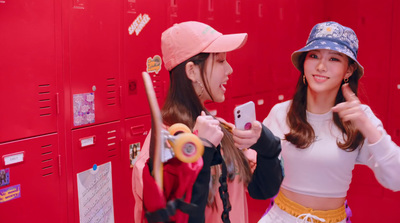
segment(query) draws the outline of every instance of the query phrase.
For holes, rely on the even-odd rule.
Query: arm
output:
[[[364,164],[370,167],[379,183],[383,186],[394,191],[400,191],[400,175],[398,170],[400,169],[400,148],[392,141],[390,136],[386,132],[381,122],[372,112],[369,107],[366,106],[365,110],[366,114],[370,117],[370,122],[374,125],[376,130],[380,133],[381,136],[376,143],[369,143],[368,137],[364,142],[364,144],[357,159],[357,162]]]
[[[206,147],[203,155],[203,167],[197,177],[192,189],[192,194],[191,203],[197,205],[198,207],[197,213],[200,213],[195,216],[189,216],[189,222],[192,223],[205,223],[205,210],[207,203],[209,191],[210,178],[211,172],[211,166],[217,164],[213,161],[215,161],[215,157],[221,157],[221,162],[222,159],[219,146],[216,148]]]
[[[384,129],[381,121],[376,117],[368,106],[362,105],[355,94],[353,93],[347,83],[342,86],[342,91],[346,101],[339,104],[332,108],[333,111],[338,113],[343,121],[351,121],[358,130],[362,133],[365,138],[364,144],[357,159],[358,162],[368,165],[373,171],[378,181],[385,187],[395,191],[400,191],[400,179],[398,171],[400,167],[400,149],[391,139]]]
[[[283,179],[283,172],[281,167],[281,163],[278,157],[281,151],[280,139],[274,136],[270,130],[263,125],[262,126],[262,132],[260,137],[256,143],[250,148],[253,149],[257,152],[257,165],[252,177],[252,179],[248,186],[248,190],[251,197],[257,199],[266,199],[272,197],[278,193],[281,183]]]
[[[189,223],[205,223],[205,210],[208,198],[211,170],[211,166],[222,162],[222,157],[220,153],[220,147],[219,145],[224,133],[220,130],[219,121],[215,119],[211,116],[207,116],[203,111],[200,116],[196,119],[196,123],[194,127],[194,132],[197,132],[198,136],[202,139],[205,145],[203,157],[203,166],[198,176],[197,177],[192,189],[192,194],[191,203],[197,205],[198,207],[197,213],[200,213],[195,216],[189,216]]]

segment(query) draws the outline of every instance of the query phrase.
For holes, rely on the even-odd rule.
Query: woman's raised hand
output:
[[[204,111],[202,111],[200,116],[197,117],[195,125],[193,129],[193,132],[197,132],[197,134],[199,137],[207,140],[213,144],[213,146],[217,147],[220,143],[224,135],[221,129],[219,121],[212,116],[210,115],[206,115]]]
[[[342,87],[342,92],[344,97],[346,101],[338,104],[332,108],[332,112],[337,112],[340,118],[344,121],[348,121],[352,122],[355,127],[368,139],[369,143],[374,143],[378,141],[381,137],[381,133],[377,129],[371,122],[363,110],[361,106],[361,102],[352,90],[348,84],[344,84]]]

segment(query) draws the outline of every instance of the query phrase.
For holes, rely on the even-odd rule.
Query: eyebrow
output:
[[[330,54],[338,55],[339,56],[344,57],[344,54],[341,53],[334,50],[330,50],[329,53]],[[315,49],[313,50],[308,51],[310,52],[321,52],[321,50],[319,49]]]
[[[341,57],[345,57],[344,56],[342,53],[335,51],[331,52],[328,53],[331,54],[337,55]]]

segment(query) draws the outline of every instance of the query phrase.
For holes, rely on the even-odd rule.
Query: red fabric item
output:
[[[153,212],[159,209],[165,208],[168,201],[185,197],[184,198],[184,202],[190,203],[192,192],[192,187],[203,165],[203,161],[202,158],[193,163],[184,163],[175,158],[174,158],[165,163],[164,162],[163,173],[163,190],[157,186],[153,178],[150,174],[147,161],[143,171],[143,193],[144,211]],[[171,217],[170,220],[177,223],[186,223],[189,216],[178,209],[176,212],[175,216]]]

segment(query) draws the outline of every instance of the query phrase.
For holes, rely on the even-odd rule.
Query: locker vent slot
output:
[[[117,142],[118,138],[117,135],[117,131],[115,130],[111,130],[107,132],[107,156],[110,157],[114,157],[118,155],[117,152],[118,152],[117,148],[118,144]]]
[[[39,100],[38,98],[39,108],[39,116],[42,117],[47,117],[52,115],[51,98],[51,88],[50,84],[41,84],[39,85],[38,86],[38,92]]]
[[[52,175],[54,172],[55,161],[53,149],[53,145],[51,144],[41,145],[40,156],[41,154],[41,165],[40,163],[41,170],[41,174],[44,178],[45,177]]]
[[[117,103],[117,87],[116,78],[108,78],[106,84],[106,92],[107,90],[106,98],[107,106],[115,106]]]

